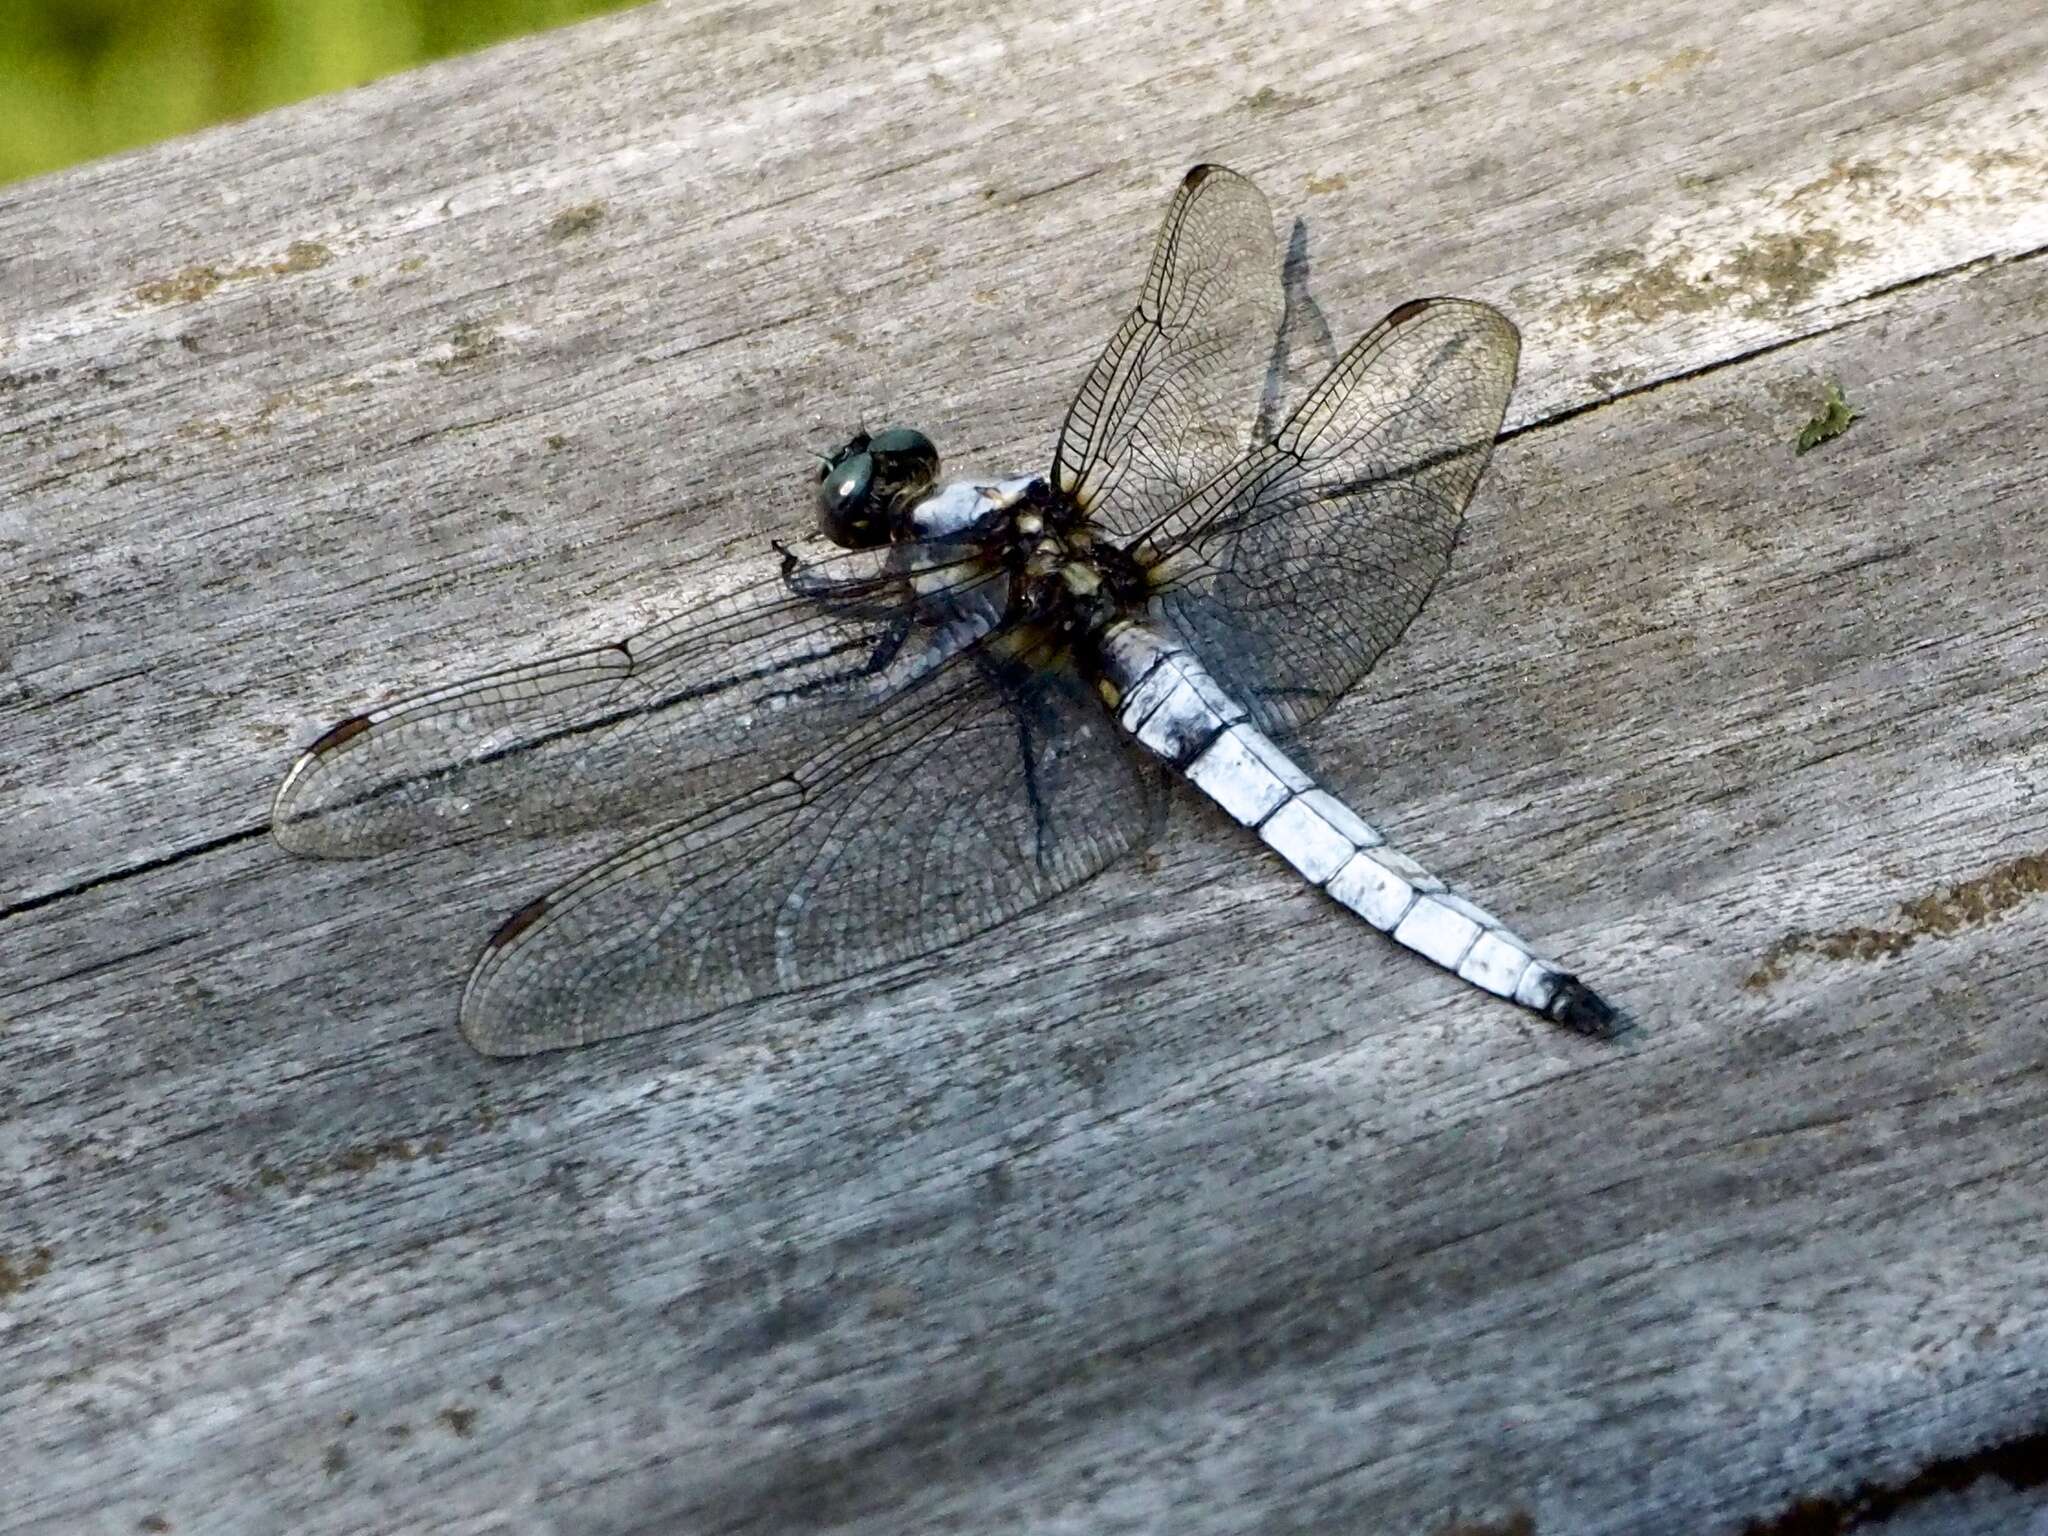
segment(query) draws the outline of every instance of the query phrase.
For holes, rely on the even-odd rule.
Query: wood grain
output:
[[[1990,5],[1766,8],[1725,29],[1684,8],[1102,7],[1077,17],[793,6],[651,7],[0,193],[0,1427],[0,1531],[1735,1531],[1861,1499],[1894,1530],[2023,1530],[2042,1488],[1958,1487],[2046,1427],[2047,659],[2039,414],[2048,367],[2048,18]],[[1127,294],[1169,188],[1204,157],[1252,172],[1306,234],[1310,290],[1340,345],[1401,299],[1447,291],[1499,302],[1524,330],[1523,386],[1452,576],[1398,650],[1313,740],[1317,762],[1405,845],[1634,1009],[1646,1027],[1620,1047],[1551,1034],[1349,924],[1190,796],[1159,848],[987,940],[854,984],[591,1051],[485,1063],[452,1030],[459,977],[494,922],[606,847],[593,838],[328,867],[285,859],[262,818],[295,747],[363,705],[565,644],[613,638],[769,566],[768,538],[805,516],[805,452],[863,416],[922,425],[960,471],[1031,466]],[[1791,443],[1834,379],[1864,418],[1805,457]]]

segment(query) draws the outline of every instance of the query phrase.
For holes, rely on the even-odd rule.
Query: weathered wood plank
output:
[[[398,1510],[438,1529],[1439,1529],[1458,1518],[1545,1531],[1717,1531],[2027,1435],[2048,1420],[2043,1214],[2044,651],[2037,403],[2048,368],[2048,267],[2048,221],[2038,129],[2048,22],[1992,7],[1771,12],[1724,36],[1671,7],[1490,17],[1112,10],[1072,23],[656,8],[0,195],[0,570],[10,688],[1,700],[0,1423],[34,1458],[0,1466],[0,1530],[391,1529]],[[1030,463],[1119,304],[1172,178],[1212,154],[1257,172],[1309,226],[1315,296],[1343,337],[1412,293],[1468,291],[1508,306],[1527,336],[1523,393],[1455,574],[1400,649],[1315,745],[1398,837],[1612,988],[1649,1026],[1621,1048],[1548,1035],[1346,924],[1191,801],[1160,850],[971,950],[670,1036],[523,1064],[480,1062],[447,1027],[467,956],[497,918],[603,842],[324,868],[283,860],[257,830],[293,744],[366,700],[641,623],[750,564],[802,506],[801,453],[860,411],[922,423],[962,467]],[[1868,416],[1804,459],[1788,442],[1832,376]],[[2003,1530],[2029,1502],[1979,1490],[1981,1526]]]

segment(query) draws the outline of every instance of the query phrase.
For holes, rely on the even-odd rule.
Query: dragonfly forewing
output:
[[[296,762],[276,795],[272,820],[276,840],[295,854],[356,857],[504,834],[539,835],[603,825],[642,830],[676,820],[800,762],[820,737],[848,728],[974,637],[962,621],[944,633],[917,623],[918,595],[889,551],[831,557],[743,588],[621,642],[483,675],[352,717],[323,735]],[[965,561],[923,573],[927,587],[954,576],[966,592],[991,582],[990,572]]]
[[[1155,240],[1140,298],[1103,350],[1071,405],[1056,446],[1051,480],[1058,491],[1075,499],[1104,531],[1125,537],[1142,531],[1241,456],[1248,443],[1284,308],[1280,253],[1267,200],[1247,178],[1219,166],[1201,165],[1185,176]]]
[[[1434,298],[1403,305],[1344,354],[1272,438],[1159,521],[1136,544],[1154,574],[1153,612],[1200,653],[1218,680],[1249,709],[1260,728],[1286,741],[1358,681],[1401,636],[1448,568],[1468,503],[1488,461],[1515,379],[1520,340],[1512,324],[1487,304]]]

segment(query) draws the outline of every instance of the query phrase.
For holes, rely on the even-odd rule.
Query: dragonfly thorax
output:
[[[988,561],[1001,564],[1009,576],[1009,619],[1016,622],[1054,630],[1070,641],[1089,637],[1142,601],[1146,585],[1140,568],[1114,543],[1103,537],[1076,504],[1054,491],[1044,477],[1034,477],[974,488],[973,509],[954,512]]]
[[[938,556],[947,549],[972,551],[976,564],[1000,569],[1005,577],[1005,621],[1056,632],[1068,640],[1080,641],[1141,604],[1148,589],[1142,569],[1119,545],[1103,535],[1074,501],[1057,493],[1042,475],[987,482],[960,481],[937,487],[908,511],[902,536]],[[975,584],[953,578],[962,587]]]

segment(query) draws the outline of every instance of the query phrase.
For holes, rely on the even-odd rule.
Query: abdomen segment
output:
[[[1104,675],[1120,725],[1262,839],[1314,886],[1379,930],[1478,988],[1517,1003],[1580,1033],[1607,1037],[1627,1027],[1615,1009],[1569,972],[1539,954],[1497,917],[1454,891],[1391,845],[1377,829],[1319,786],[1246,718],[1246,712],[1218,686],[1194,656],[1155,629],[1124,623],[1105,636],[1102,649]]]

